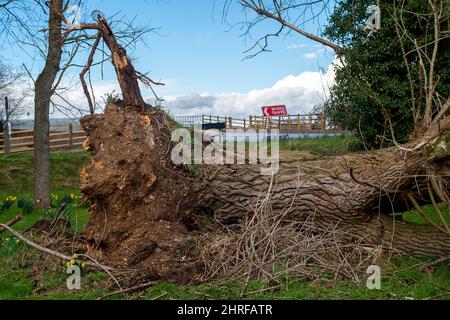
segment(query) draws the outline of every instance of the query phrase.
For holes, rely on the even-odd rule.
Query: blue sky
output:
[[[319,66],[326,68],[330,62],[330,56],[318,55],[318,59],[305,59],[302,54],[317,53],[316,43],[294,34],[284,38],[274,39],[271,43],[272,53],[266,53],[250,60],[241,61],[245,56],[244,51],[251,43],[246,44],[244,38],[240,37],[242,31],[237,27],[230,29],[229,24],[222,24],[222,1],[204,0],[187,1],[183,0],[133,0],[129,1],[117,0],[88,0],[91,8],[99,8],[107,17],[121,10],[130,19],[136,16],[136,24],[155,26],[159,28],[158,33],[146,35],[148,48],[141,45],[133,55],[139,59],[136,68],[145,71],[150,71],[153,77],[170,80],[168,84],[174,86],[169,94],[188,94],[196,92],[242,92],[257,88],[262,88],[270,86],[287,75],[310,71],[319,70]],[[230,13],[228,23],[232,24],[243,20],[241,9],[236,5]],[[293,49],[291,48],[303,44],[302,48]]]
[[[306,72],[326,72],[333,59],[333,54],[316,43],[296,34],[290,34],[270,41],[271,53],[265,53],[249,60],[242,61],[245,56],[243,52],[253,44],[250,40],[246,42],[239,27],[230,28],[230,25],[243,21],[244,17],[240,8],[236,4],[231,10],[226,23],[222,23],[222,0],[194,0],[190,1],[180,0],[88,0],[82,11],[86,13],[98,8],[107,17],[119,12],[129,19],[135,18],[135,24],[157,27],[159,31],[147,35],[145,39],[146,45],[141,44],[131,53],[136,59],[136,69],[148,73],[152,78],[166,82],[166,87],[158,88],[158,93],[172,102],[173,109],[177,109],[176,97],[210,97],[225,96],[230,93],[240,94],[249,96],[252,91],[269,89],[287,77],[299,76]],[[110,67],[106,72],[102,81],[99,71],[93,75],[93,81],[100,91],[115,85],[115,74]],[[8,48],[9,55],[16,57],[15,62],[30,64],[32,62],[16,49],[13,54]],[[228,112],[239,114],[256,112],[260,106],[255,105],[259,102],[257,98],[250,110],[231,108]],[[276,24],[268,23],[254,30],[256,36],[276,29]],[[193,103],[192,109],[183,113],[196,113],[208,111],[207,105],[202,109],[197,98]],[[322,21],[308,24],[305,28],[312,33],[319,33],[319,25],[326,22]],[[34,65],[33,71],[37,73],[43,64],[41,62]],[[278,102],[275,95],[267,104],[283,102],[283,97]],[[177,110],[173,113],[179,113],[186,110]],[[217,112],[221,109],[217,107],[213,111]],[[301,100],[295,110],[300,108]],[[312,102],[308,100],[308,109]]]

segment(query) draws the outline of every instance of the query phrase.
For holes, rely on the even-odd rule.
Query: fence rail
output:
[[[60,126],[50,128],[50,150],[53,151],[69,149],[77,149],[81,148],[86,137],[86,133],[83,131],[74,131],[73,125],[69,124],[64,129]],[[4,154],[24,152],[34,151],[33,130],[25,130],[13,131],[9,136],[5,129],[0,138],[0,154]]]
[[[329,132],[338,131],[340,129],[328,122],[324,114],[314,114],[301,114],[276,117],[253,116],[243,119],[238,119],[230,117],[212,115],[190,116],[176,116],[174,117],[177,122],[184,126],[192,126],[198,124],[225,123],[226,129],[278,129],[282,132]]]
[[[282,133],[305,132],[335,132],[340,130],[328,122],[324,114],[310,114],[301,114],[276,117],[250,116],[244,119],[239,119],[230,117],[210,115],[192,116],[178,116],[174,117],[177,122],[184,126],[192,126],[196,124],[201,124],[224,123],[227,129],[279,129]],[[51,127],[50,132],[50,147],[51,151],[81,148],[86,137],[86,133],[77,127],[74,131],[74,125],[69,124],[64,126],[60,125]],[[16,130],[9,136],[6,131],[0,134],[0,154],[33,151],[34,147],[33,136],[33,130]]]

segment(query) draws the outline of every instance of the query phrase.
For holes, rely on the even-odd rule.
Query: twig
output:
[[[97,298],[97,300],[101,300],[114,295],[123,294],[133,291],[146,288],[156,284],[159,282],[152,281],[154,282],[150,282],[143,284],[139,285],[129,288],[116,291],[109,293],[101,297]]]
[[[444,233],[448,232],[443,228],[437,224],[432,221],[423,210],[417,202],[413,195],[410,193],[408,193],[407,196],[414,206],[415,208],[419,213],[429,224],[433,226],[440,231]]]
[[[436,213],[437,213],[448,234],[450,237],[450,227],[444,217],[435,199],[433,192],[432,192],[430,183],[427,183],[428,190],[431,201]]]
[[[85,66],[79,75],[83,90],[87,99],[89,107],[90,114],[93,115],[95,111],[94,108],[90,94],[85,80],[84,77],[87,71],[89,71],[91,66],[93,62],[94,56],[99,43],[102,37],[102,33],[99,31],[97,34],[96,39],[92,47],[91,51],[89,55],[88,60]]]
[[[26,244],[40,251],[59,258],[65,261],[69,261],[73,259],[73,257],[67,256],[56,251],[46,248],[35,243],[28,239],[24,236],[18,232],[14,230],[8,226],[0,223],[0,227],[4,228],[10,232],[15,236]],[[87,267],[88,266],[95,267],[99,267],[104,270],[114,270],[110,267],[109,267],[102,265],[98,263],[86,262]]]
[[[7,226],[12,226],[23,218],[22,216],[16,216],[15,218],[11,220],[6,223]],[[8,229],[1,227],[0,228],[0,234],[2,233],[6,230]]]
[[[93,258],[84,254],[79,254],[80,257],[84,257],[89,259],[97,266],[104,270],[113,280],[119,288],[120,289],[122,290],[122,287],[121,287],[119,282],[118,281],[114,276],[106,267],[102,265]]]
[[[423,264],[420,268],[421,271],[423,272],[432,267],[445,261],[450,260],[450,256],[445,256],[447,257],[443,257],[432,262]]]

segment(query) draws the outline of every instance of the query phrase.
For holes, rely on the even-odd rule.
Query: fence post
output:
[[[3,144],[4,152],[5,154],[9,154],[11,150],[10,139],[9,133],[8,130],[8,124],[6,124],[6,128],[4,128],[3,137],[4,141]]]
[[[288,130],[291,131],[291,126],[292,124],[291,119],[291,115],[288,115]]]
[[[312,132],[313,128],[312,115],[311,111],[308,115],[309,117],[309,128]]]
[[[233,127],[233,122],[232,117],[229,117],[228,120],[229,124],[229,128],[232,129]]]
[[[8,97],[5,97],[5,103],[6,121],[3,134],[4,138],[3,146],[4,148],[4,152],[5,154],[10,153],[11,149],[10,138],[11,129],[12,131],[11,125],[9,121],[9,104]]]
[[[253,118],[251,114],[249,117],[249,124],[250,128],[253,127]]]
[[[299,131],[300,133],[301,129],[301,119],[300,114],[297,114],[297,131]]]
[[[243,120],[244,128],[244,132],[247,128],[246,127],[246,118],[244,118]]]
[[[326,123],[325,114],[323,113],[321,113],[322,125],[322,130],[326,130]]]
[[[71,149],[73,146],[73,125],[71,122],[69,125],[69,145]]]

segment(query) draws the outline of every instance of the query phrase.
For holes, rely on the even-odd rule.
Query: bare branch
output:
[[[90,114],[93,115],[94,113],[94,106],[85,81],[84,77],[86,73],[90,68],[93,62],[94,56],[99,43],[101,39],[101,32],[98,32],[97,35],[96,39],[92,47],[92,49],[87,62],[85,66],[80,74],[80,79],[82,84],[83,90],[87,98],[89,106]]]

